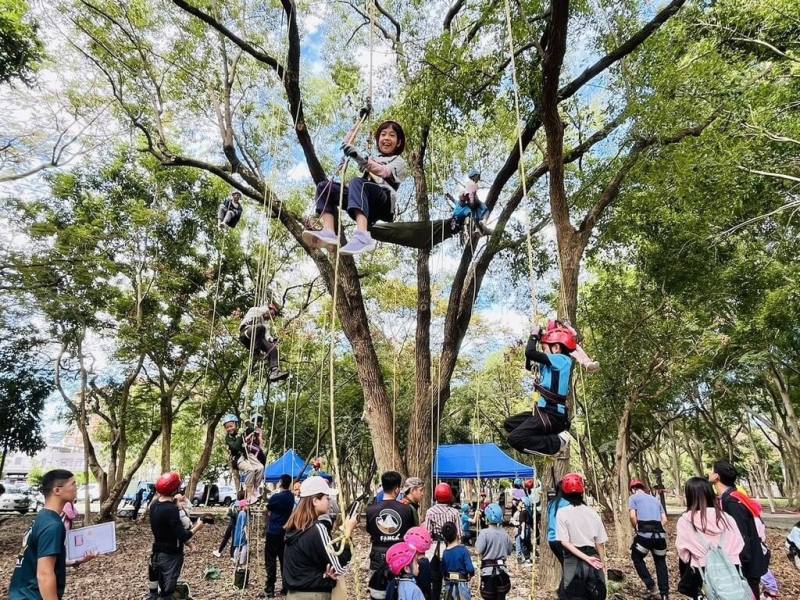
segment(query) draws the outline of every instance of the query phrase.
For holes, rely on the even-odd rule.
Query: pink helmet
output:
[[[418,553],[423,554],[427,552],[432,545],[432,539],[428,530],[425,527],[417,526],[409,529],[404,536],[403,541]]]
[[[386,553],[386,562],[390,570],[395,576],[400,575],[400,573],[414,561],[417,553],[415,549],[405,542],[400,542],[391,546]]]

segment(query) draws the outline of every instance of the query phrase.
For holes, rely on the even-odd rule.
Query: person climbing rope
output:
[[[489,211],[485,203],[479,200],[477,192],[481,174],[478,169],[472,168],[468,174],[468,179],[463,191],[459,195],[458,201],[454,203],[451,227],[455,232],[459,232],[463,230],[467,218],[471,217],[473,223],[483,235],[490,235],[494,231],[483,222]]]
[[[566,401],[569,393],[574,362],[569,354],[575,350],[577,343],[574,330],[561,324],[547,330],[538,329],[531,333],[525,352],[527,369],[531,371],[534,363],[540,364],[540,378],[533,384],[540,396],[532,412],[524,412],[507,418],[503,426],[508,433],[508,442],[515,449],[524,453],[546,456],[554,456],[565,450],[571,438],[567,432],[570,423]],[[540,343],[543,350],[537,349]]]
[[[228,227],[232,229],[236,227],[243,213],[243,207],[241,203],[241,193],[238,191],[234,191],[231,196],[225,199],[220,205],[218,211],[218,228]]]
[[[236,470],[243,475],[247,498],[251,504],[259,500],[259,490],[263,477],[263,466],[256,458],[249,455],[242,435],[239,431],[239,418],[231,413],[223,417],[223,426],[226,432],[225,442],[228,449],[231,468]]]
[[[374,135],[378,151],[377,156],[365,156],[352,144],[353,130],[346,137],[342,149],[344,156],[353,160],[363,174],[352,179],[342,192],[340,183],[329,180],[321,182],[317,185],[315,198],[316,212],[322,219],[323,227],[321,231],[305,230],[302,235],[304,241],[313,247],[321,247],[335,250],[339,243],[337,231],[338,207],[340,194],[346,199],[346,212],[356,223],[356,231],[350,241],[338,251],[342,255],[355,255],[374,250],[376,243],[368,230],[377,221],[393,222],[395,216],[397,191],[407,172],[407,166],[401,155],[405,148],[406,139],[402,126],[395,121],[387,120],[379,125]]]
[[[149,510],[151,528],[154,538],[148,569],[149,581],[149,600],[156,600],[160,598],[171,598],[175,592],[184,560],[184,545],[205,526],[200,518],[188,531],[181,522],[179,510],[175,497],[181,487],[181,477],[176,471],[163,474],[155,484],[156,497]]]
[[[275,302],[270,300],[266,305],[250,308],[242,319],[239,328],[239,341],[248,351],[252,348],[254,360],[267,360],[269,365],[269,382],[275,382],[284,380],[289,376],[289,372],[282,372],[279,366],[278,339],[274,337],[272,330],[272,324],[274,320],[280,313],[280,308]]]

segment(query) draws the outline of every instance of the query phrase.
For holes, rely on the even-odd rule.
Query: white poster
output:
[[[76,529],[68,530],[66,540],[67,560],[72,561],[81,559],[86,553],[94,551],[100,554],[107,554],[116,551],[116,531],[114,522],[108,522]]]

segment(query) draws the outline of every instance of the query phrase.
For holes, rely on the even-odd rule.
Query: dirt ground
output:
[[[100,558],[77,569],[69,569],[65,600],[91,599],[138,600],[146,596],[147,561],[152,538],[148,524],[132,524],[128,521],[117,523],[118,550],[115,554]],[[233,571],[232,564],[226,554],[220,559],[211,554],[220,541],[225,529],[223,517],[220,513],[217,524],[209,526],[196,537],[194,551],[186,556],[182,578],[189,582],[194,600],[238,599],[251,600],[263,597],[265,575],[263,551],[263,541],[255,545],[251,560],[252,573],[250,586],[245,591],[235,589],[232,583]],[[0,521],[0,594],[6,598],[8,584],[23,535],[32,521],[32,516],[1,516]],[[800,573],[793,569],[786,558],[783,545],[786,533],[777,529],[768,529],[768,542],[773,554],[772,567],[781,586],[781,598],[785,600],[800,600]],[[615,597],[624,600],[645,597],[644,589],[626,556],[611,556],[610,567],[624,570],[626,577],[623,588]],[[518,565],[512,560],[512,590],[508,596],[508,600],[528,600],[530,596],[531,571],[529,566]],[[366,589],[368,543],[362,527],[356,537],[362,600],[367,598]],[[213,565],[221,570],[222,578],[216,581],[203,581],[202,576],[205,569]],[[677,557],[670,547],[669,556],[673,586],[677,584]],[[355,598],[355,586],[352,573],[346,578],[351,598]],[[538,600],[554,598],[554,594],[539,589],[534,597]],[[477,589],[478,581],[475,577],[472,582],[474,598],[480,599]]]

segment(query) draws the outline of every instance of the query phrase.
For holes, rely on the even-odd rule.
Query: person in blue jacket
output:
[[[570,391],[574,361],[569,354],[577,348],[577,339],[573,329],[560,323],[556,322],[545,331],[539,329],[531,334],[526,349],[526,369],[532,370],[536,363],[539,368],[539,378],[533,385],[540,396],[532,412],[524,412],[507,418],[503,426],[508,433],[508,442],[515,449],[524,453],[546,456],[554,456],[565,450],[570,439],[568,432],[570,422],[567,407],[567,397]]]
[[[549,547],[563,567],[563,547],[560,541],[558,541],[556,530],[557,522],[556,517],[559,510],[571,505],[563,496],[560,480],[556,485],[554,498],[548,503],[547,512],[547,539]]]

